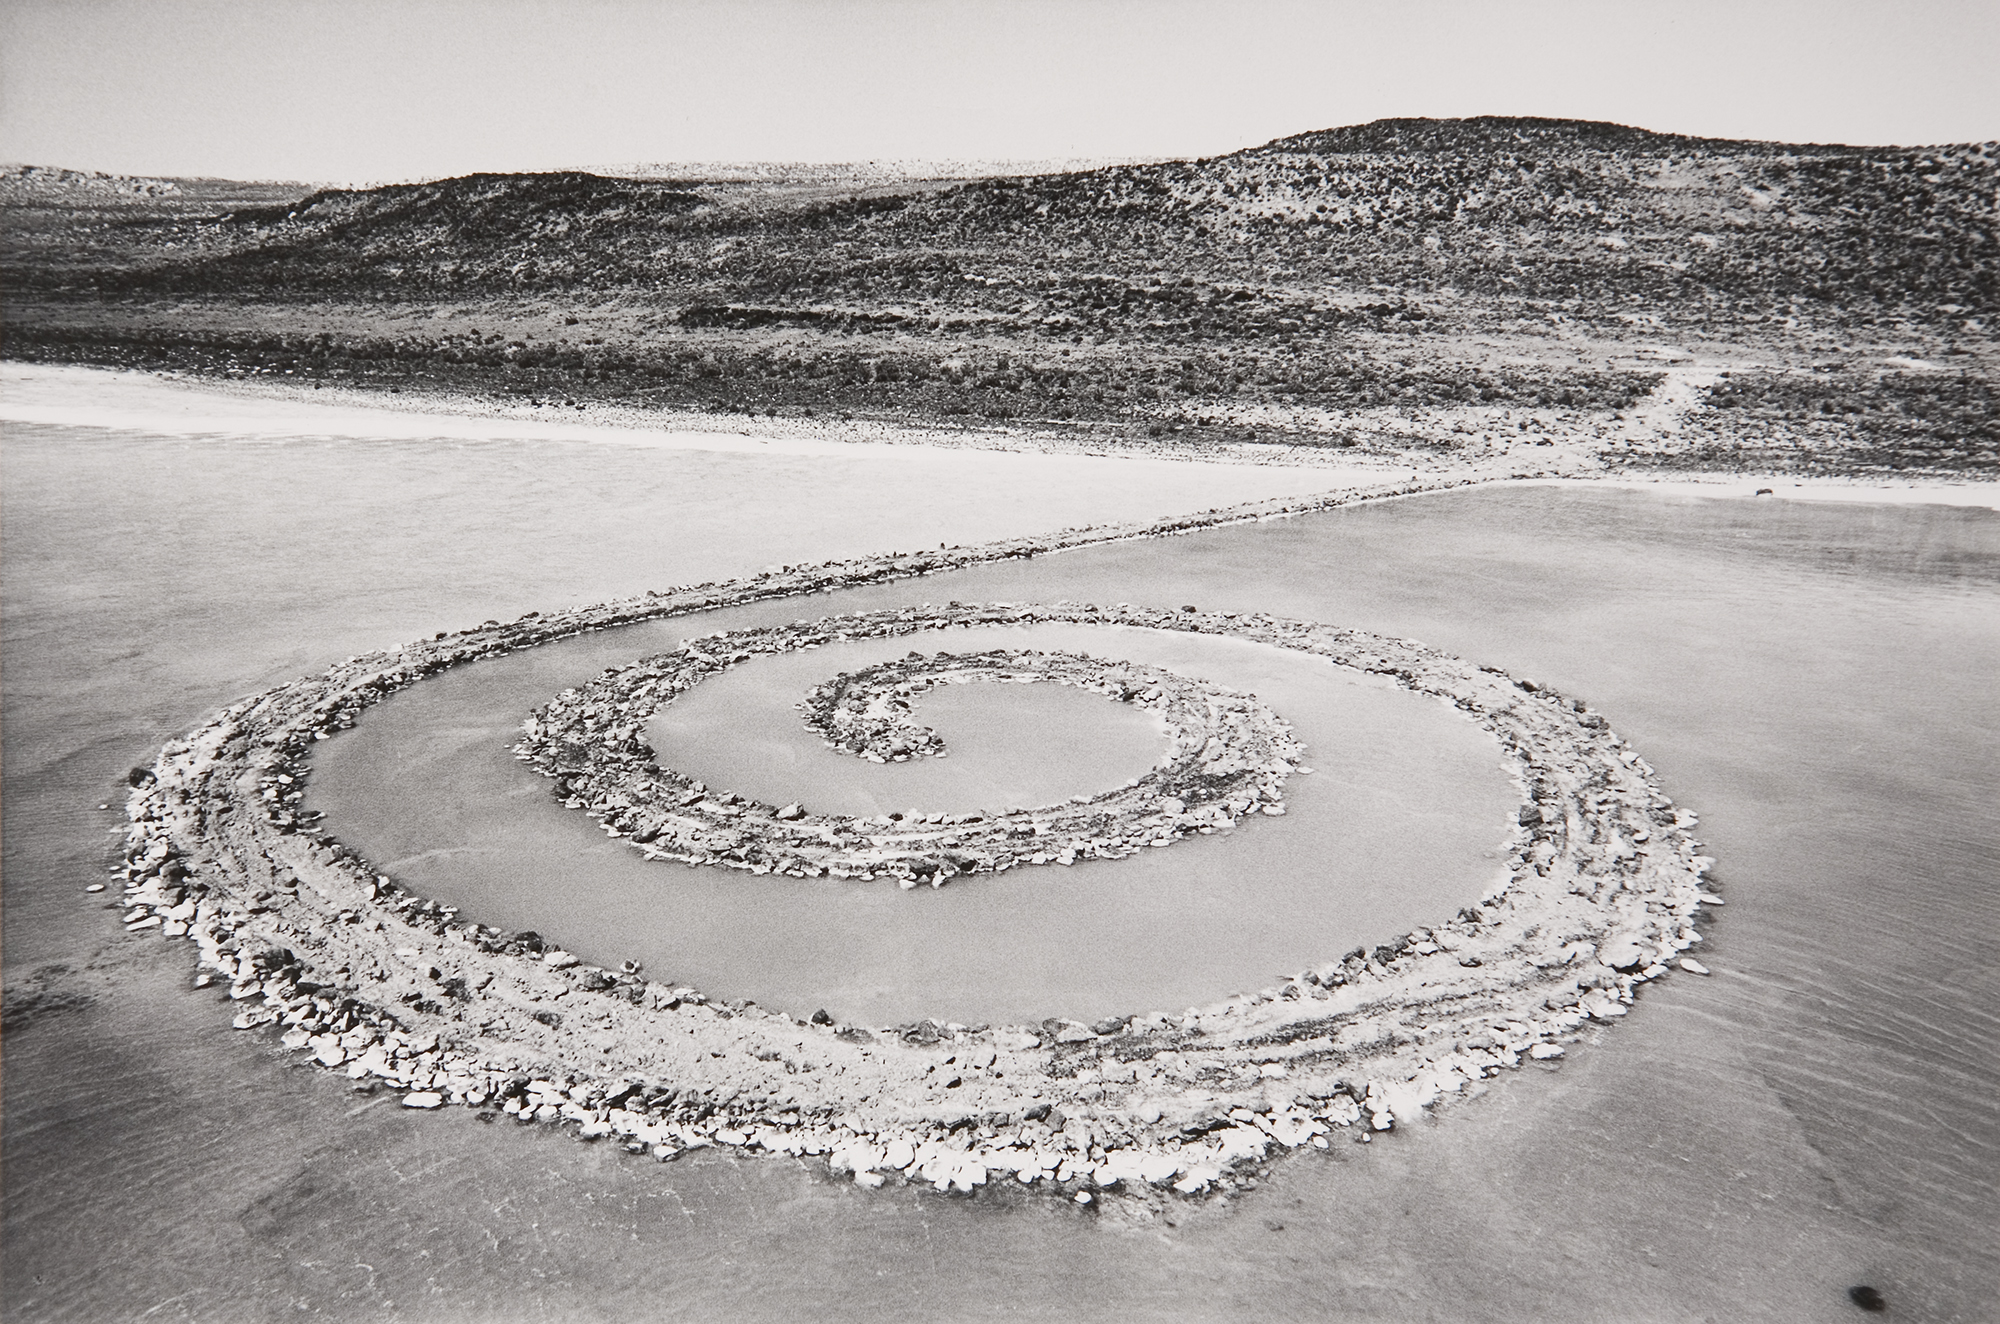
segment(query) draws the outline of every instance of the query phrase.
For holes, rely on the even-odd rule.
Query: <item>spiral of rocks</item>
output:
[[[344,661],[230,706],[167,746],[130,788],[126,844],[112,875],[126,902],[125,928],[192,944],[199,984],[227,981],[238,1027],[420,1109],[462,1105],[665,1160],[702,1146],[822,1156],[828,1170],[867,1185],[906,1181],[964,1194],[1003,1180],[1034,1191],[1145,1202],[1229,1191],[1282,1150],[1405,1127],[1510,1067],[1557,1060],[1590,1023],[1614,1021],[1670,970],[1706,973],[1692,954],[1705,908],[1718,904],[1688,813],[1662,794],[1646,761],[1583,703],[1408,641],[1271,616],[1060,605],[1049,618],[1232,633],[1381,675],[1448,704],[1493,735],[1524,792],[1501,881],[1482,902],[1438,923],[1347,952],[1260,990],[1199,1007],[1030,1024],[860,1026],[711,999],[658,973],[587,963],[536,934],[501,932],[418,896],[324,831],[301,806],[311,749],[379,699],[442,669],[600,628],[1199,524],[1286,513],[1258,508],[1146,528],[1072,532],[1055,539],[806,568],[497,622]]]
[[[802,704],[808,727],[868,752],[870,740],[908,748],[908,696],[941,682],[1054,680],[1152,710],[1166,723],[1169,749],[1149,772],[1123,785],[1061,804],[994,813],[841,816],[758,802],[660,766],[642,734],[649,718],[705,679],[759,657],[855,640],[1043,623],[1111,623],[1103,608],[1072,605],[953,605],[849,615],[708,635],[565,692],[530,716],[516,754],[556,782],[557,794],[642,850],[648,858],[802,877],[892,878],[905,888],[1025,866],[1120,858],[1231,824],[1250,814],[1282,815],[1285,779],[1299,766],[1303,750],[1282,718],[1256,698],[1154,666],[1027,649],[908,656],[816,687]],[[1215,617],[1201,629],[1229,633]]]

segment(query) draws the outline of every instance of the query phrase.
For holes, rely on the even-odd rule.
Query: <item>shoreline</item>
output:
[[[1098,446],[1048,429],[991,426],[963,429],[866,420],[735,418],[719,427],[715,415],[594,405],[582,410],[538,409],[447,393],[401,395],[343,385],[316,389],[270,381],[238,382],[193,374],[132,369],[0,361],[0,421],[196,436],[327,437],[374,440],[458,439],[575,442],[742,454],[829,455],[894,460],[917,448],[933,451],[1211,464],[1324,472],[1334,483],[1456,480],[1453,485],[1595,485],[1717,499],[1757,496],[1765,488],[1772,499],[1887,504],[1933,504],[2000,510],[2000,481],[1789,474],[1775,471],[1703,472],[1663,469],[1609,469],[1570,446],[1524,446],[1504,456],[1471,463],[1417,463],[1280,443],[1186,446],[1150,441]]]
[[[1183,1014],[1151,1013],[1094,1025],[854,1027],[706,1000],[699,992],[589,966],[530,935],[501,934],[412,895],[297,815],[310,748],[370,703],[441,669],[593,630],[1064,550],[1464,485],[1464,481],[1233,507],[1196,516],[906,556],[865,557],[481,626],[353,659],[232,706],[165,750],[127,804],[132,826],[120,869],[128,928],[196,942],[203,983],[229,977],[240,1029],[283,1025],[285,1045],[360,1081],[389,1083],[412,1109],[461,1104],[609,1138],[663,1161],[708,1144],[821,1156],[865,1186],[895,1178],[967,1193],[997,1176],[1088,1203],[1104,1190],[1147,1202],[1226,1191],[1271,1155],[1353,1128],[1385,1132],[1511,1066],[1559,1057],[1586,1024],[1622,1017],[1642,985],[1692,961],[1708,863],[1689,834],[1695,818],[1659,793],[1650,769],[1597,715],[1534,686],[1411,643],[1271,617],[1215,618],[1145,608],[1063,608],[1101,622],[1173,629],[1208,627],[1326,656],[1451,702],[1502,740],[1525,794],[1507,880],[1477,909],[1299,973],[1277,987]]]

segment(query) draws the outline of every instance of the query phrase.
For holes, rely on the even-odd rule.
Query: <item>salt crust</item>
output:
[[[1101,542],[1337,506],[1360,497],[1338,493],[1315,501],[1236,508],[1149,526],[1086,530],[945,553],[870,558],[486,625],[348,661],[233,705],[166,747],[131,792],[123,864],[127,927],[196,942],[202,983],[230,978],[238,1028],[282,1025],[285,1045],[365,1083],[387,1081],[414,1109],[461,1103],[561,1125],[664,1159],[706,1144],[827,1155],[829,1168],[876,1186],[888,1175],[963,1192],[1003,1176],[1072,1195],[1103,1186],[1149,1200],[1218,1190],[1272,1153],[1357,1124],[1388,1131],[1526,1057],[1553,1059],[1589,1020],[1615,1020],[1676,955],[1698,942],[1706,859],[1643,760],[1583,705],[1413,643],[1281,618],[1070,605],[1025,609],[1051,618],[1227,634],[1317,654],[1449,702],[1496,737],[1525,794],[1508,875],[1492,896],[1445,922],[1354,951],[1265,990],[1181,1013],[1003,1027],[918,1024],[883,1029],[820,1024],[585,964],[527,934],[503,934],[410,895],[309,822],[298,806],[310,748],[384,695],[451,666],[595,629]]]
[[[905,697],[942,682],[1050,680],[1092,690],[1154,711],[1166,720],[1171,747],[1145,776],[1096,795],[998,814],[848,817],[749,801],[658,765],[641,735],[649,718],[702,680],[752,659],[857,639],[891,638],[956,628],[1099,619],[1098,609],[952,605],[946,608],[893,610],[708,635],[663,654],[612,671],[536,710],[516,753],[556,782],[570,807],[586,810],[651,858],[802,877],[895,878],[905,887],[1030,865],[1122,858],[1205,829],[1212,832],[1253,813],[1282,815],[1283,782],[1299,764],[1302,750],[1286,723],[1257,698],[1154,666],[1031,649],[910,656],[816,686],[803,704],[808,725],[838,747],[880,761],[944,752],[934,732],[909,720]]]

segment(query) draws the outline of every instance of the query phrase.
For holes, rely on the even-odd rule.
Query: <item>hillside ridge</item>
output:
[[[1613,122],[1551,117],[1490,115],[1458,118],[1394,117],[1289,135],[1244,151],[1249,152],[1283,151],[1322,154],[1384,154],[1556,147],[1574,149],[1634,151],[1756,149],[1760,151],[1894,151],[1902,148],[1852,147],[1835,144],[1795,144],[1763,140],[1715,138],[1656,131]]]
[[[2000,318],[2000,147],[1857,148],[1699,139],[1600,122],[1491,116],[1459,120],[1394,119],[1301,134],[1219,158],[1117,165],[1043,175],[932,180],[626,178],[593,172],[487,173],[362,189],[205,185],[163,198],[0,190],[0,273],[10,292],[5,353],[20,357],[432,383],[526,397],[604,398],[670,408],[843,413],[930,423],[1027,426],[1089,435],[1365,447],[1513,446],[1524,412],[1616,447],[1619,463],[1691,463],[1694,454],[1761,455],[1760,464],[2000,469],[2000,432],[1992,376]],[[1702,426],[1637,433],[1629,420],[1686,417]]]

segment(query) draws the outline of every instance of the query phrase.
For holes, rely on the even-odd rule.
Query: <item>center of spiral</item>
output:
[[[831,746],[878,763],[944,754],[943,739],[914,718],[910,699],[942,684],[1055,682],[1147,709],[1165,726],[1168,749],[1145,774],[1109,789],[1050,805],[1001,813],[848,816],[816,812],[805,804],[773,805],[715,788],[660,763],[642,734],[650,717],[704,679],[757,658],[859,638],[889,638],[958,627],[1022,622],[1047,610],[959,608],[869,614],[722,633],[615,671],[560,696],[530,717],[517,753],[556,782],[557,795],[638,846],[647,857],[802,877],[895,878],[904,886],[1031,865],[1120,858],[1229,825],[1248,814],[1283,814],[1284,782],[1298,766],[1303,751],[1285,721],[1257,698],[1155,666],[1070,653],[1012,649],[907,656],[835,677],[811,689],[800,704],[807,725]]]
[[[981,682],[1022,684],[1044,682],[1066,685],[1144,709],[1158,710],[1168,706],[1168,697],[1188,682],[1170,673],[1132,663],[1113,663],[1076,653],[1049,653],[1024,649],[999,649],[976,653],[910,653],[902,658],[839,674],[808,691],[799,705],[806,726],[831,749],[877,763],[903,762],[950,753],[942,735],[916,718],[912,700],[940,686]]]

